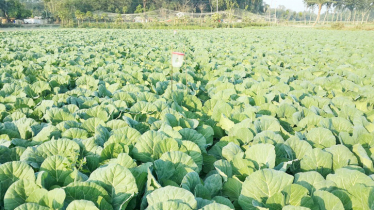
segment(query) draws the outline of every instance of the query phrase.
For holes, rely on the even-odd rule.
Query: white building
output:
[[[27,24],[46,24],[48,23],[47,20],[43,19],[24,19],[24,23]]]

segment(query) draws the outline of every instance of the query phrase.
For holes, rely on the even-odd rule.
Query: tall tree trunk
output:
[[[362,17],[361,24],[363,24],[365,15],[366,15],[365,12],[362,12]]]
[[[277,17],[277,8],[275,6],[275,22],[278,26]]]
[[[322,4],[319,4],[318,7],[318,13],[315,23],[312,25],[315,26],[316,25],[320,18],[321,11],[322,7]]]
[[[272,22],[271,19],[270,6],[269,9],[269,27],[271,23]]]
[[[344,21],[343,20],[343,10],[340,15],[340,22]]]
[[[369,11],[366,19],[366,24],[368,21],[370,16],[370,12]]]
[[[326,12],[325,16],[324,17],[323,24],[324,26],[328,13],[329,9],[327,9]]]
[[[1,8],[0,7],[0,12],[1,10],[7,19],[7,15],[5,9]]]
[[[143,0],[143,12],[144,18],[145,19],[146,5],[147,0]],[[144,21],[145,21],[146,20],[144,20]]]
[[[353,16],[353,24],[355,24],[356,12],[356,11],[355,9]]]

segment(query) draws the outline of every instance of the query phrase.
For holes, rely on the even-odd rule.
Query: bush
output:
[[[359,24],[354,27],[356,28],[354,29],[361,30],[364,28],[362,24]]]
[[[19,24],[8,23],[6,24],[0,24],[0,28],[19,28],[23,26]]]
[[[331,28],[334,29],[343,29],[345,27],[343,23],[335,23],[331,25]]]

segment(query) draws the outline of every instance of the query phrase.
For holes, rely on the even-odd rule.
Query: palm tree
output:
[[[93,13],[91,11],[87,11],[85,15],[86,19],[87,18],[90,24],[92,17],[93,19]]]
[[[98,14],[94,14],[93,17],[94,20],[95,18],[96,22],[97,24],[100,18]]]
[[[79,20],[82,20],[83,23],[83,19],[85,14],[79,10],[76,10],[75,12],[75,16],[78,22],[78,27],[79,25]]]
[[[102,13],[101,15],[101,19],[104,20],[105,24],[108,17],[108,14],[106,13]]]
[[[312,25],[315,26],[317,24],[320,19],[322,7],[324,5],[327,3],[331,2],[331,0],[304,0],[304,2],[308,5],[317,5],[318,7],[318,13],[315,23]]]

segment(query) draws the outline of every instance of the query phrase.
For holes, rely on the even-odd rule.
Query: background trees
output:
[[[0,10],[2,14],[5,18],[15,18],[17,19],[30,17],[32,15],[31,11],[26,9],[24,5],[22,4],[17,0],[0,0]]]
[[[320,19],[322,7],[323,5],[327,5],[327,4],[332,2],[332,0],[304,0],[305,3],[309,5],[317,5],[318,9],[318,12],[316,20],[314,24],[313,25],[313,26],[317,24]]]
[[[136,10],[139,11],[138,5],[142,5],[143,12],[163,8],[171,10],[176,10],[184,12],[201,12],[201,8],[206,12],[216,11],[217,1],[219,11],[228,10],[227,0],[154,0],[42,0],[46,9],[58,17],[58,11],[67,6],[70,7],[74,7],[72,11],[79,10],[86,13],[88,11],[99,11],[113,13],[135,13]],[[263,13],[266,6],[263,0],[233,0],[234,3],[238,5],[237,7],[254,13]],[[13,0],[16,1],[27,2],[27,0]],[[204,7],[199,7],[202,3]],[[7,1],[5,0],[0,0],[0,1]]]
[[[374,0],[299,0],[305,2],[306,8],[303,12],[298,13],[280,5],[276,9],[271,7],[262,0],[43,0],[39,1],[29,0],[0,0],[0,17],[13,18],[24,18],[32,16],[41,16],[46,18],[64,22],[74,19],[84,22],[84,20],[92,20],[104,22],[110,19],[115,19],[112,15],[109,19],[105,17],[101,18],[102,13],[132,14],[137,13],[143,13],[154,10],[159,10],[161,16],[165,18],[168,10],[198,13],[215,12],[218,6],[218,11],[228,11],[228,16],[232,16],[233,12],[233,8],[257,14],[263,15],[273,20],[288,21],[298,21],[306,23],[314,21],[314,25],[320,22],[343,21],[355,23],[363,23],[374,18]],[[324,11],[322,8],[328,8]],[[96,13],[98,17],[94,16]]]
[[[334,13],[332,17],[334,19],[335,13],[337,16],[335,20],[339,20],[339,14],[336,14],[337,12],[340,13],[340,21],[344,20],[343,19],[343,13],[349,10],[349,16],[345,18],[346,21],[350,21],[354,23],[359,19],[358,15],[361,15],[361,24],[366,20],[367,21],[374,7],[374,0],[304,0],[304,2],[308,7],[314,6],[318,6],[318,14],[315,23],[312,25],[316,25],[320,19],[322,7],[325,6],[327,9],[325,13],[324,23],[328,16],[328,12],[332,7],[334,9]]]

